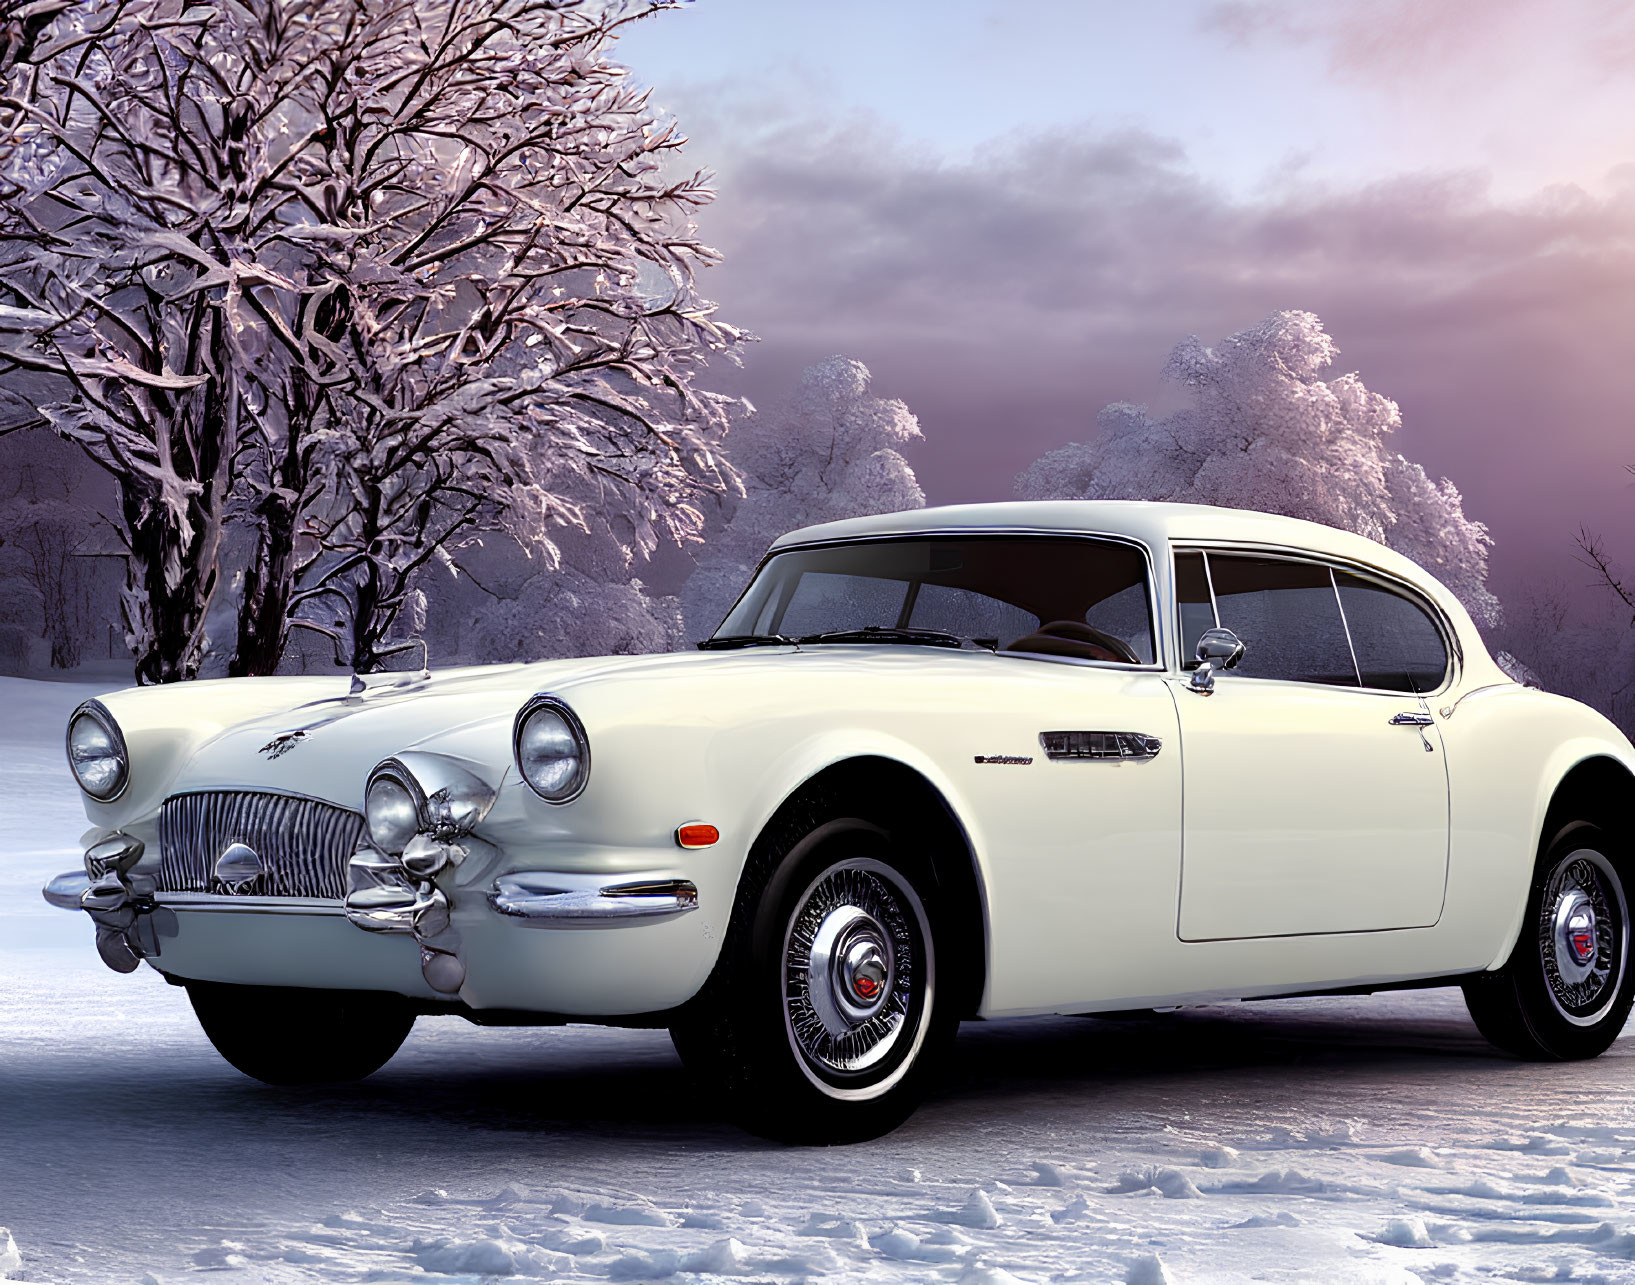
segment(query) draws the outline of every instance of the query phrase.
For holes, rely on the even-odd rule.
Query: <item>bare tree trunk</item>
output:
[[[122,605],[128,635],[135,640],[137,682],[152,685],[195,679],[206,652],[205,616],[215,592],[218,574],[215,552],[220,536],[220,514],[208,515],[207,505],[195,502],[187,507],[198,522],[193,531],[185,534],[171,516],[152,503],[152,497],[128,484],[135,479],[121,478],[122,506],[132,552],[127,561],[127,582]]]
[[[122,609],[136,655],[136,678],[143,685],[196,679],[208,649],[206,618],[217,587],[225,505],[231,483],[231,464],[237,437],[237,397],[225,394],[218,376],[199,387],[194,405],[177,398],[170,402],[168,422],[159,426],[164,450],[160,459],[194,487],[178,513],[140,473],[119,475],[122,508],[130,550]],[[213,370],[228,369],[220,314],[212,310],[203,322]]]
[[[295,556],[296,532],[306,500],[311,468],[308,443],[327,406],[323,395],[303,370],[290,374],[282,449],[267,445],[268,486],[255,508],[257,535],[238,612],[236,648],[227,668],[229,676],[264,676],[276,673],[288,640],[290,614],[298,576],[305,568]],[[349,295],[343,288],[324,296],[311,319],[313,329],[333,343],[345,334]],[[297,331],[306,328],[309,306],[304,299],[297,314]]]
[[[238,613],[236,648],[227,670],[231,677],[272,675],[276,672],[286,645],[290,602],[294,572],[294,530],[298,515],[295,505],[280,493],[272,492],[257,507],[258,526],[256,544],[245,572],[244,590]]]

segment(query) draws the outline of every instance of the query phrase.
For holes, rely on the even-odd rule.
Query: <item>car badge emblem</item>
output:
[[[286,753],[307,736],[306,728],[300,728],[279,735],[260,748],[258,752],[264,755],[270,760],[274,760]]]
[[[235,842],[224,849],[214,865],[214,877],[230,893],[240,893],[264,873],[264,867],[258,853],[246,844]]]
[[[1566,936],[1570,953],[1575,963],[1581,966],[1590,964],[1597,952],[1594,928],[1594,917],[1587,907],[1580,906],[1568,919]]]
[[[1032,756],[1006,755],[975,755],[974,763],[979,764],[1002,765],[1030,765],[1034,761]]]

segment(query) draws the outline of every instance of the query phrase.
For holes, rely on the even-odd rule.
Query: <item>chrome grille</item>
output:
[[[343,899],[347,861],[366,831],[361,814],[318,800],[277,793],[230,791],[208,791],[174,795],[163,803],[159,816],[160,865],[156,883],[160,892],[203,892],[224,894],[229,890],[214,877],[215,860],[233,843],[247,844],[259,856],[264,873],[239,891],[248,895]]]

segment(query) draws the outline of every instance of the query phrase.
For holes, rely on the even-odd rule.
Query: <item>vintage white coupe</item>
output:
[[[121,972],[147,962],[187,990],[208,1037],[239,1070],[275,1084],[358,1078],[383,1065],[421,1014],[454,1013],[485,1024],[585,1021],[664,1027],[711,1097],[754,1129],[789,1140],[832,1141],[875,1135],[905,1118],[961,1019],[1170,1006],[1237,998],[1459,983],[1480,1031],[1511,1054],[1554,1060],[1604,1051],[1629,1016],[1635,750],[1611,724],[1582,705],[1516,684],[1495,664],[1458,600],[1417,565],[1364,538],[1289,518],[1213,508],[1129,502],[983,504],[868,517],[798,531],[777,541],[717,634],[694,651],[374,677],[243,679],[121,691],[80,707],[67,728],[68,755],[93,823],[83,869],[53,880],[47,899],[90,913],[102,959]]]

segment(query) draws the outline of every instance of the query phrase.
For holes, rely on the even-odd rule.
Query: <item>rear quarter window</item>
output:
[[[1444,634],[1426,609],[1402,594],[1382,584],[1342,571],[1335,571],[1336,582],[1363,687],[1383,690],[1424,693],[1440,689],[1447,675],[1449,656]]]

